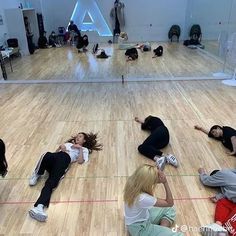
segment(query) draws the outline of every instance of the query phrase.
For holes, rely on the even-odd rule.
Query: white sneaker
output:
[[[177,159],[174,155],[170,154],[168,154],[167,153],[166,158],[167,163],[172,165],[177,168],[179,164],[178,163]]]
[[[43,208],[38,207],[34,207],[30,210],[29,211],[29,215],[34,219],[40,222],[45,222],[47,218],[47,214],[43,211]]]
[[[228,236],[228,233],[226,229],[225,229],[221,226],[215,223],[213,223],[208,225],[207,225],[200,228],[200,231],[203,236]]]
[[[40,176],[40,175],[37,174],[36,171],[34,171],[29,180],[29,185],[32,186],[36,185]]]
[[[159,169],[163,171],[165,167],[166,161],[166,157],[164,156],[160,157],[159,156],[156,160],[156,164]]]

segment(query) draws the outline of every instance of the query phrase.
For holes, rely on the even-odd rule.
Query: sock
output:
[[[38,203],[37,208],[43,211],[44,205],[43,204],[39,204]]]

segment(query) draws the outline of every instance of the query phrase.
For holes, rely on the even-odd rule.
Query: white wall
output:
[[[2,15],[3,19],[3,25],[0,25],[0,45],[2,45],[4,41],[4,34],[7,33],[8,35],[8,30],[6,25],[6,21],[4,11],[4,9],[13,8],[17,8],[19,6],[20,2],[20,0],[0,0],[0,15]]]

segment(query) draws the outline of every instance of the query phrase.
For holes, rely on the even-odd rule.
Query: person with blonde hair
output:
[[[124,191],[125,213],[125,223],[129,232],[131,236],[148,236],[146,235],[155,236],[180,236],[184,235],[180,232],[176,232],[170,229],[170,228],[174,221],[176,216],[176,212],[173,206],[174,203],[171,191],[166,177],[164,173],[155,166],[146,164],[144,164],[137,169],[128,179],[126,183]],[[165,199],[161,199],[154,196],[154,192],[157,184],[163,184],[165,189],[166,197]]]

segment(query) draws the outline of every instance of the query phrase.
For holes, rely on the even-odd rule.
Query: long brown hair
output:
[[[84,141],[83,147],[89,148],[88,149],[91,154],[93,150],[98,151],[102,150],[103,146],[101,143],[98,143],[97,138],[98,134],[96,133],[91,133],[93,132],[88,133],[80,132],[77,134],[82,134],[84,135],[85,143]],[[67,141],[67,142],[74,143],[75,143],[75,140],[76,136],[77,135],[73,136],[68,140]]]

